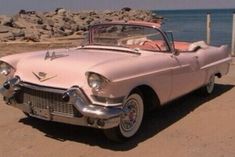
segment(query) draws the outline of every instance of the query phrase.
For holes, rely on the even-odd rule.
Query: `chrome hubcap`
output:
[[[129,132],[127,131],[131,131],[134,127],[135,126],[138,114],[137,115],[138,111],[137,102],[135,99],[131,99],[125,104],[124,108],[124,112],[126,112],[122,115],[121,120],[121,127],[123,130],[124,131]]]

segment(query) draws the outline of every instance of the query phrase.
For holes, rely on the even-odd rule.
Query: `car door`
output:
[[[203,75],[201,71],[200,70],[199,57],[197,53],[195,52],[182,52],[177,55],[173,54],[171,55],[171,59],[173,63],[172,72],[172,88],[171,92],[170,99],[173,99],[190,92],[191,91],[199,87],[202,83],[204,77],[201,75]]]

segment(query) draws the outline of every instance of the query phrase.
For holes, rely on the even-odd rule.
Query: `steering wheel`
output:
[[[154,49],[159,49],[157,50],[162,51],[160,46],[155,42],[150,40],[147,40],[143,42],[142,45],[144,46],[146,46],[144,45],[149,46]]]

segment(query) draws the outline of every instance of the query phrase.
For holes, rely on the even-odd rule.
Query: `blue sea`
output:
[[[233,13],[235,9],[212,9],[210,10],[172,10],[154,11],[156,14],[164,17],[163,25],[162,25],[165,30],[171,31],[175,34],[174,35],[175,40],[188,41],[195,41],[202,40],[206,41],[206,19],[207,13],[211,13],[211,44],[214,45],[219,45],[226,44],[230,46],[231,45],[232,31],[232,25]]]

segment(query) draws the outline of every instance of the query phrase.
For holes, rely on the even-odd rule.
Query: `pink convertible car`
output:
[[[139,22],[130,22],[121,22],[101,23],[91,26],[89,32],[88,37],[83,45],[75,48],[33,52],[8,56],[0,58],[0,72],[5,78],[0,91],[4,98],[5,104],[19,108],[28,116],[46,120],[91,127],[96,128],[103,129],[106,136],[113,140],[119,140],[128,139],[134,136],[140,128],[143,118],[144,113],[157,106],[161,106],[171,101],[192,91],[200,88],[204,94],[212,94],[214,87],[214,83],[215,77],[221,77],[228,73],[231,60],[227,46],[216,47],[207,45],[205,42],[201,41],[193,43],[174,41],[172,33],[167,33],[160,29],[160,25],[155,23]]]

